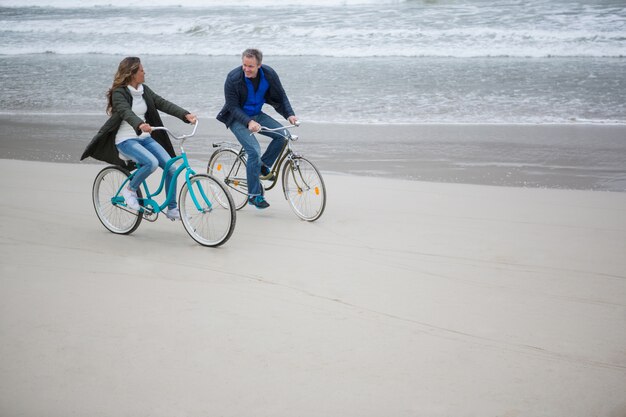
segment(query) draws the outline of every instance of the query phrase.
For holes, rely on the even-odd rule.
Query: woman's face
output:
[[[145,82],[145,73],[142,63],[141,65],[140,63],[139,68],[135,74],[134,73],[131,79],[131,83],[132,85],[136,85],[141,84]]]

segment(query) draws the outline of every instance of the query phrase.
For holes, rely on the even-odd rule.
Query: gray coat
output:
[[[126,121],[133,127],[138,135],[142,133],[139,127],[145,121],[132,111],[132,96],[126,87],[119,87],[112,92],[112,115],[92,139],[81,156],[81,160],[90,157],[113,164],[123,166],[127,165],[126,161],[119,158],[119,154],[115,144],[115,137],[122,122]],[[189,112],[154,93],[147,85],[143,84],[144,90],[143,97],[147,105],[146,122],[154,127],[163,126],[158,110],[178,118],[187,123],[185,117]],[[155,131],[150,134],[173,158],[176,154],[167,133],[163,131]]]

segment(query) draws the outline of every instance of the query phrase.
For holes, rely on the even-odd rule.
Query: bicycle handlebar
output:
[[[283,126],[275,128],[270,128],[263,126],[262,125],[259,131],[261,131],[272,132],[286,129],[290,129],[295,127],[299,127],[301,123],[299,122],[301,121],[296,121],[296,123],[292,125],[288,126]]]
[[[300,121],[296,121],[296,123],[292,125],[288,126],[283,126],[275,128],[269,128],[261,125],[261,129],[257,133],[262,132],[278,132],[278,134],[289,140],[294,141],[298,140],[299,138],[297,135],[288,133],[290,134],[285,135],[277,131],[283,131],[288,130],[292,128],[299,127],[301,123]],[[233,148],[237,148],[241,146],[240,144],[234,144],[230,142],[223,141],[219,142],[214,142],[211,147],[218,148],[222,147]],[[254,135],[256,132],[251,132],[250,136]]]
[[[190,134],[185,134],[178,136],[174,135],[174,133],[167,128],[165,127],[154,127],[153,126],[152,131],[158,130],[162,130],[166,132],[170,136],[175,139],[180,141],[181,140],[189,138],[195,135],[199,122],[200,121],[196,119],[193,130]]]

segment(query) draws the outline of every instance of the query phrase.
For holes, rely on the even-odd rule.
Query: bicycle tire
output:
[[[297,156],[285,162],[283,166],[282,179],[283,191],[286,198],[295,214],[303,220],[311,222],[319,219],[325,210],[326,202],[326,189],[321,175],[318,169],[306,158]]]
[[[246,161],[242,159],[238,153],[231,149],[221,149],[213,153],[209,161],[207,168],[207,173],[212,176],[218,179],[231,190],[231,196],[236,210],[239,210],[247,204],[248,196],[246,169]]]
[[[205,174],[199,174],[190,178],[189,182],[194,191],[190,192],[188,182],[183,183],[179,196],[179,206],[182,223],[189,236],[203,246],[215,247],[224,244],[232,235],[236,222],[236,212],[232,198],[226,186],[219,180],[212,176]],[[193,199],[194,195],[201,207],[199,211]]]
[[[139,226],[142,220],[142,216],[131,210],[126,207],[121,196],[118,192],[131,173],[126,170],[117,166],[108,166],[101,170],[97,175],[94,181],[92,189],[92,199],[95,211],[98,218],[105,228],[116,234],[129,234],[135,231]],[[138,198],[142,197],[141,190],[137,190]]]

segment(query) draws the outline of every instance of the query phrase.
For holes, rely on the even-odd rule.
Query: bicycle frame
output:
[[[293,142],[299,138],[287,131],[295,125],[273,128],[261,127],[259,133],[274,132],[286,139],[275,160],[266,176],[260,175],[261,185],[264,191],[271,190],[280,181],[282,185],[283,194],[294,212],[300,219],[307,221],[315,221],[323,214],[326,203],[326,189],[321,174],[312,162],[293,149]],[[232,191],[236,210],[240,210],[249,202],[247,178],[247,160],[245,149],[236,143],[222,141],[213,143],[213,147],[218,149],[211,155],[207,167],[207,172],[218,177],[223,184]]]
[[[150,191],[146,180],[142,181],[142,186],[145,193],[144,197],[138,199],[142,208],[140,211],[147,220],[151,220],[147,216],[153,214],[157,214],[163,211],[175,197],[175,190],[178,178],[183,171],[185,171],[185,181],[190,191],[191,198],[198,211],[207,211],[201,205],[189,179],[196,174],[189,164],[187,156],[183,146],[185,140],[195,134],[198,125],[197,121],[193,131],[190,135],[183,135],[179,137],[174,136],[167,128],[161,127],[156,127],[152,130],[165,130],[172,137],[180,141],[179,146],[182,155],[171,158],[166,164],[163,170],[158,188],[153,194]],[[165,182],[167,173],[170,167],[182,159],[182,164],[178,167],[172,177],[169,188],[166,193],[166,199],[161,205],[153,198],[161,194],[165,186]],[[132,179],[136,174],[135,170],[121,185],[112,201],[113,204],[120,205],[125,204],[124,199],[121,195],[121,191]],[[212,205],[201,186],[197,184],[197,191],[210,211]]]
[[[293,160],[294,158],[300,156],[292,149],[291,142],[298,140],[298,135],[284,135],[278,131],[287,130],[290,128],[299,126],[299,124],[292,126],[287,126],[271,129],[263,127],[259,133],[263,131],[277,133],[285,138],[286,140],[274,164],[270,169],[270,173],[273,174],[273,178],[268,179],[269,185],[264,185],[264,189],[267,191],[271,190],[278,182],[280,175],[280,168],[286,159]],[[238,146],[229,142],[222,142],[217,145],[226,147],[235,148]],[[241,146],[237,155],[243,159],[246,159],[245,149]],[[236,168],[234,164],[226,177],[228,178],[233,174],[232,170]],[[247,187],[247,181],[242,179],[238,180]]]
[[[265,187],[265,190],[271,190],[278,182],[280,175],[280,168],[286,165],[284,163],[287,159],[297,166],[295,162],[296,158],[300,156],[292,149],[291,142],[298,140],[298,135],[292,135],[289,131],[287,135],[283,135],[280,131],[287,131],[291,128],[300,126],[298,121],[297,124],[292,126],[284,126],[273,129],[262,127],[261,131],[274,132],[284,137],[287,139],[275,163],[270,169],[270,174],[274,174],[272,178],[267,181],[271,181],[270,185]],[[298,180],[294,175],[294,181],[298,182]],[[308,183],[303,185],[308,189]]]

